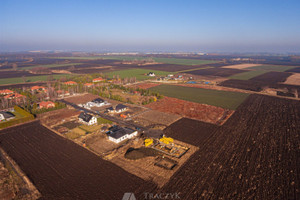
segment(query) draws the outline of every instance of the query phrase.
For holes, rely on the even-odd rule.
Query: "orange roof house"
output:
[[[99,82],[103,81],[103,78],[102,77],[98,77],[98,78],[93,79],[94,84],[95,82]]]
[[[93,83],[85,83],[84,86],[91,87],[89,86],[93,86]]]
[[[45,87],[41,86],[32,86],[31,89],[32,91],[41,90],[45,91]]]
[[[24,97],[26,97],[22,95],[17,93],[12,93],[14,94],[9,94],[5,96],[4,97],[4,98],[9,99],[16,99]]]
[[[0,90],[0,95],[5,95],[14,93],[14,91],[7,89],[3,89],[5,90]]]
[[[55,103],[54,103],[50,101],[43,101],[39,103],[39,108],[41,109],[42,108],[46,108],[46,109],[55,107]]]
[[[64,83],[67,85],[77,85],[77,83],[73,81],[69,81]]]

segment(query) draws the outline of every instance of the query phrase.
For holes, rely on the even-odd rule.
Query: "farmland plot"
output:
[[[189,74],[195,75],[208,76],[214,76],[227,77],[236,74],[244,72],[246,72],[246,70],[235,69],[227,68],[209,68],[207,69],[203,69],[192,71],[186,72]]]
[[[171,179],[161,192],[180,192],[181,199],[293,199],[300,199],[299,166],[300,159],[299,154],[300,137],[299,133],[300,127],[300,101],[289,100],[273,97],[258,95],[251,95],[236,111],[232,117],[221,127],[216,130],[208,140],[199,147],[199,149]]]
[[[119,167],[107,161],[103,160],[94,154],[72,142],[57,135],[48,129],[40,125],[38,121],[0,131],[0,145],[20,167],[42,194],[42,199],[106,199],[121,199],[125,192],[133,192],[138,189],[145,191],[144,187],[152,188],[154,185],[125,171]]]
[[[211,136],[218,127],[218,126],[211,124],[191,119],[185,118],[181,118],[181,119],[175,122],[165,129],[164,128],[164,133],[168,136],[176,139],[196,146],[200,146],[204,144],[207,139],[211,137]]]
[[[178,86],[172,85],[161,85],[151,88],[151,91],[159,92],[159,93],[169,97],[171,97],[193,102],[211,105],[213,106],[225,108],[233,110],[237,108],[240,104],[240,103],[244,101],[248,95],[249,94],[235,92],[223,91],[214,90],[198,88]]]
[[[270,83],[270,84],[274,83],[285,82],[287,78],[291,75],[292,75],[291,73],[281,72],[270,72],[263,74],[250,79],[250,80],[255,81]]]

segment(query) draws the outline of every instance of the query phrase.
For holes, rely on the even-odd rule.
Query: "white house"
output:
[[[15,115],[13,113],[4,111],[0,111],[0,121],[7,120],[9,120],[15,118]]]
[[[118,104],[115,108],[113,107],[106,108],[108,109],[106,110],[110,113],[120,113],[127,110],[129,108],[127,106],[122,104]]]
[[[84,124],[89,125],[97,124],[97,118],[91,115],[84,112],[80,113],[80,114],[78,118],[80,122]]]
[[[136,136],[138,132],[132,129],[124,127],[114,126],[116,127],[112,127],[108,134],[108,139],[113,142],[115,143],[119,143],[127,139],[130,139]]]
[[[154,77],[155,75],[155,73],[154,72],[150,72],[146,75]]]
[[[95,99],[91,101],[86,103],[86,107],[100,107],[105,105],[109,105],[109,104],[108,102],[103,100],[104,99],[98,98]]]

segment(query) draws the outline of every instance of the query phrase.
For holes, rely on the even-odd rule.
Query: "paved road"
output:
[[[71,106],[75,108],[76,109],[84,111],[87,113],[91,113],[92,114],[97,115],[103,118],[117,123],[124,126],[129,127],[135,127],[137,129],[141,129],[139,130],[144,131],[149,130],[146,128],[129,121],[124,121],[120,119],[114,117],[101,113],[81,107],[73,103],[68,102],[63,99],[59,100],[57,100]]]

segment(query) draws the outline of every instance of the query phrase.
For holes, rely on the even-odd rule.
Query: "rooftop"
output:
[[[135,132],[135,130],[125,127],[113,126],[115,127],[111,127],[108,135],[113,138],[116,139],[118,139],[122,137],[127,134],[133,134],[131,133]]]
[[[15,116],[13,113],[4,111],[0,111],[0,115],[1,113],[4,117],[5,118],[10,118]]]
[[[80,117],[83,121],[88,122],[92,119],[93,116],[84,112],[82,112],[81,114],[80,112],[79,119]]]

